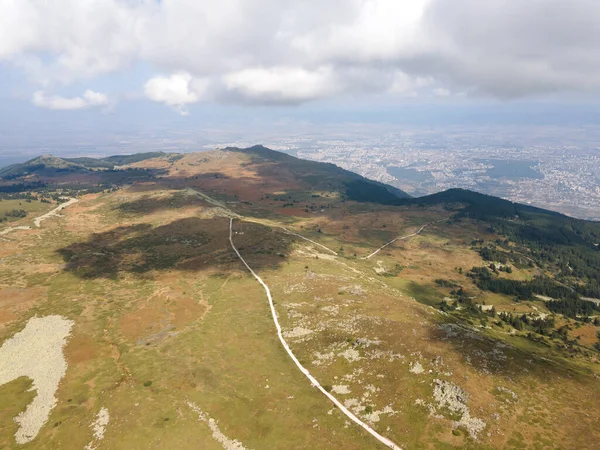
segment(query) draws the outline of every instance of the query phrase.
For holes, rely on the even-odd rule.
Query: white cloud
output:
[[[444,88],[437,88],[432,91],[434,96],[439,97],[448,97],[452,94],[451,93],[448,89]]]
[[[291,41],[292,46],[321,60],[340,60],[349,62],[366,63],[378,61],[394,60],[400,56],[415,53],[422,47],[426,40],[420,28],[422,19],[430,0],[368,0],[359,2],[346,2],[346,8],[353,10],[350,16],[341,15],[325,26],[304,30]]]
[[[264,103],[297,103],[325,97],[342,90],[342,86],[335,76],[331,68],[321,68],[311,71],[295,67],[274,67],[272,68],[259,68],[247,69],[225,75],[222,79],[226,89],[245,101]]]
[[[169,77],[157,76],[147,81],[144,88],[146,97],[153,101],[163,103],[171,107],[179,112],[183,115],[187,114],[187,105],[195,103],[201,100],[208,88],[208,81],[200,79],[195,79],[188,73],[183,72],[173,74]]]
[[[423,88],[432,84],[433,80],[430,78],[416,77],[410,76],[403,72],[399,71],[393,74],[393,78],[389,88],[388,92],[392,94],[397,94],[409,96],[416,96],[418,91]]]
[[[157,4],[150,0],[131,1],[109,0],[47,0],[43,1],[31,0],[0,0],[0,27],[2,34],[0,41],[0,59],[12,61],[28,57],[39,57],[40,61],[36,70],[30,70],[28,74],[33,81],[42,84],[57,82],[66,83],[92,77],[123,68],[136,59],[141,43],[138,34]],[[33,65],[28,69],[36,69]]]
[[[32,103],[36,106],[43,108],[55,110],[75,110],[84,109],[92,107],[106,106],[109,102],[106,95],[89,90],[86,90],[82,96],[73,97],[69,98],[56,95],[46,95],[44,91],[37,91],[33,94]]]
[[[83,96],[83,98],[89,106],[103,106],[108,104],[108,100],[107,96],[101,93],[95,92],[90,90],[86,90]]]
[[[432,85],[447,91],[507,98],[543,93],[600,92],[600,29],[596,23],[600,13],[600,2],[593,0],[313,0],[222,0],[218,2],[191,0],[0,0],[0,61],[26,74],[33,85],[49,90],[60,84],[67,84],[117,72],[127,75],[133,66],[153,67],[172,76],[151,78],[144,88],[148,97],[184,112],[187,106],[203,99],[265,103],[295,103],[347,93],[398,93],[409,96]]]

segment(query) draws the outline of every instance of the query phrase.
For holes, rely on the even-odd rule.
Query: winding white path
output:
[[[35,226],[39,228],[41,226],[41,222],[51,217],[60,217],[59,212],[74,203],[78,202],[78,199],[72,198],[66,202],[59,205],[54,209],[47,213],[34,219]]]
[[[15,227],[9,227],[1,231],[0,230],[0,235],[5,235],[14,231],[23,230],[29,230],[32,228],[28,226],[17,226]]]
[[[338,255],[336,254],[338,253],[321,244],[303,236],[284,227],[280,226],[280,228],[284,230],[287,234],[293,235],[301,238],[324,249],[334,255]]]
[[[430,224],[425,224],[416,232],[402,237],[398,237],[388,242],[379,248],[369,255],[365,257],[360,258],[364,260],[369,259],[375,255],[383,249],[390,245],[399,240],[404,240],[417,235],[421,233],[425,227],[426,227]]]
[[[193,188],[188,188],[189,191],[198,195],[211,204],[225,210],[229,214],[228,218],[235,218],[243,220],[247,222],[256,223],[264,226],[268,226],[272,227],[273,225],[248,217],[243,216],[229,209],[225,204],[198,190]],[[310,239],[296,232],[290,230],[280,225],[275,225],[288,234],[293,235],[309,242],[322,248],[333,255],[337,255],[338,253],[324,245]]]
[[[72,198],[66,202],[59,205],[55,208],[47,213],[41,216],[36,217],[33,221],[36,227],[39,228],[41,227],[41,222],[51,217],[60,217],[59,212],[74,203],[78,202],[78,199]],[[31,230],[31,226],[17,226],[15,227],[9,227],[0,231],[0,235],[5,235],[14,231],[25,230]]]
[[[263,287],[266,293],[268,299],[273,321],[275,325],[279,339],[289,356],[304,375],[310,380],[311,384],[315,387],[332,402],[351,420],[360,426],[364,429],[380,442],[390,448],[396,450],[402,450],[395,443],[376,432],[375,430],[362,421],[333,396],[322,387],[319,383],[299,361],[293,353],[283,336],[281,326],[280,326],[270,290],[266,283],[258,276],[243,258],[235,246],[233,240],[233,218],[230,218],[229,239],[231,246],[239,258],[249,271]]]
[[[438,221],[427,223],[422,226],[417,232],[402,237],[398,237],[388,242],[379,248],[369,255],[365,257],[359,259],[365,260],[370,258],[375,255],[383,249],[397,241],[404,240],[409,238],[420,234],[427,226],[438,223],[439,223],[449,219],[445,218]]]

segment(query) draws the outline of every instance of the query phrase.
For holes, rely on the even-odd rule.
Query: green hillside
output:
[[[162,152],[149,152],[131,155],[117,155],[104,158],[79,157],[73,158],[63,158],[50,155],[44,155],[27,161],[23,163],[14,164],[0,169],[0,179],[11,180],[32,175],[40,177],[55,177],[67,173],[88,173],[100,170],[112,170],[117,166],[121,166],[167,155]]]

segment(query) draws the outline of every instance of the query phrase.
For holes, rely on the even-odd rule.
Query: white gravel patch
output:
[[[418,362],[413,362],[415,363],[412,363],[410,368],[409,371],[414,374],[421,374],[425,371],[422,365]]]
[[[337,305],[332,305],[330,306],[325,306],[321,308],[322,311],[332,313],[330,314],[337,315],[339,312],[340,307]]]
[[[315,358],[312,362],[312,364],[317,365],[326,365],[330,363],[336,359],[337,353],[343,350],[348,347],[348,342],[334,342],[325,348],[322,353],[317,351],[313,352],[313,357]]]
[[[373,339],[365,338],[358,338],[355,342],[355,344],[361,347],[367,347],[379,345],[381,344],[381,340],[377,339],[378,338]]]
[[[338,356],[340,356],[344,357],[347,361],[352,362],[354,362],[360,360],[360,354],[357,350],[350,348],[338,354]]]
[[[354,295],[359,296],[365,296],[366,292],[364,288],[361,285],[357,284],[353,284],[355,285],[343,286],[338,290]]]
[[[29,320],[24,329],[5,341],[0,349],[0,386],[23,376],[30,378],[33,382],[32,390],[37,391],[37,395],[27,408],[14,419],[20,426],[15,435],[16,443],[21,444],[29,442],[35,438],[42,427],[46,422],[57,401],[55,395],[61,380],[66,373],[67,365],[63,352],[63,348],[70,333],[74,322],[57,315],[53,315],[39,318],[35,316]]]
[[[96,448],[95,444],[99,441],[103,440],[106,428],[110,420],[110,417],[108,409],[103,407],[99,411],[93,424],[92,425],[93,435],[94,439],[90,443],[86,445],[85,450],[95,450]]]
[[[313,330],[301,327],[296,327],[283,333],[284,336],[288,338],[300,338],[308,335],[313,333]]]
[[[382,274],[386,272],[387,270],[385,266],[383,265],[383,261],[379,260],[377,262],[377,266],[373,267],[373,270],[378,274]]]
[[[333,385],[332,387],[332,391],[337,394],[350,394],[351,392],[348,385]]]
[[[384,408],[365,415],[366,420],[370,422],[371,423],[375,423],[380,421],[381,419],[380,415],[393,415],[397,413],[390,405],[389,405],[384,407]]]
[[[438,326],[439,329],[446,333],[446,338],[463,337],[469,338],[475,340],[481,341],[485,339],[480,335],[478,330],[469,328],[465,326],[460,325],[451,323],[447,323]]]
[[[230,439],[224,435],[221,431],[218,426],[217,421],[211,418],[205,413],[195,404],[191,402],[187,402],[188,406],[195,412],[198,414],[200,420],[207,423],[212,432],[212,436],[216,441],[220,443],[225,450],[249,450],[239,441],[234,439]]]
[[[469,408],[466,404],[468,396],[461,388],[450,382],[437,379],[434,382],[434,389],[433,396],[440,408],[447,407],[450,411],[462,414],[460,420],[455,422],[455,427],[464,427],[473,438],[477,438],[478,433],[486,427],[486,423],[480,419],[471,417]]]
[[[332,352],[327,353],[313,352],[313,356],[316,358],[312,362],[313,365],[323,365],[332,361],[335,359],[335,354]]]
[[[498,392],[507,394],[511,397],[513,401],[517,401],[519,399],[518,398],[517,394],[513,391],[505,387],[499,386],[497,386],[496,389]]]
[[[386,360],[389,362],[393,362],[396,360],[400,360],[402,361],[406,359],[404,355],[397,353],[392,352],[394,351],[388,350],[386,351],[377,349],[379,350],[370,351],[366,354],[366,358],[372,360],[381,359]]]
[[[357,382],[361,383],[361,377],[364,373],[364,369],[362,368],[355,368],[352,373],[344,375],[342,378],[344,381]]]
[[[380,393],[380,389],[372,385],[367,385],[360,399],[352,398],[344,400],[344,405],[352,410],[356,414],[360,415],[363,419],[372,424],[374,424],[380,421],[382,415],[394,415],[398,412],[393,409],[391,405],[388,405],[378,410],[373,407],[372,394]]]
[[[289,285],[284,288],[284,294],[288,294],[296,292],[300,293],[304,293],[308,292],[308,290],[307,286],[303,283],[293,285]]]

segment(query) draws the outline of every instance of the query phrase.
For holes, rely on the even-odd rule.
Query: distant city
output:
[[[414,145],[388,147],[380,146],[371,148],[331,142],[321,142],[322,148],[298,150],[295,154],[302,158],[325,162],[331,162],[372,179],[388,183],[402,189],[412,195],[418,196],[432,193],[455,187],[473,190],[520,202],[550,209],[583,219],[600,220],[600,157],[597,150],[593,151],[566,147],[529,148],[525,151],[512,148],[477,148],[475,153],[472,148],[421,148],[416,153]]]
[[[283,145],[280,149],[305,159],[333,163],[372,179],[393,185],[416,197],[455,187],[469,189],[519,202],[553,210],[578,218],[600,221],[600,150],[597,143],[586,141],[579,142],[577,136],[573,136],[573,145],[547,143],[543,134],[536,134],[531,143],[510,144],[510,139],[503,138],[494,143],[478,144],[478,135],[427,131],[385,134],[381,137],[349,142],[344,140],[316,140],[310,143],[305,141]]]

